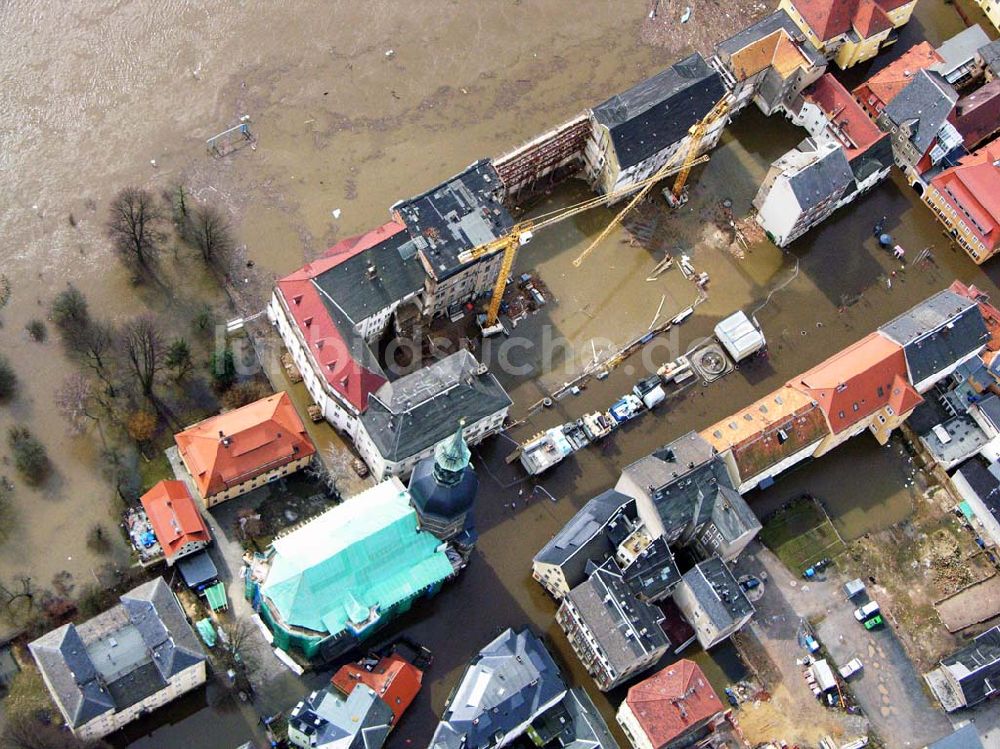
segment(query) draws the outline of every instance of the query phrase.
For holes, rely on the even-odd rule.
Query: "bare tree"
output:
[[[122,349],[127,366],[139,385],[143,394],[152,400],[155,381],[164,364],[164,350],[161,337],[153,319],[148,316],[140,316],[128,322],[122,331]]]
[[[206,264],[211,269],[224,274],[229,267],[234,246],[231,229],[227,220],[220,210],[212,204],[197,207],[192,218],[192,239]]]
[[[50,723],[45,723],[24,715],[8,722],[5,726],[2,734],[3,746],[12,749],[102,749],[110,747],[105,741],[87,741],[77,738],[70,732]]]
[[[71,434],[78,436],[85,432],[90,422],[98,422],[97,404],[92,381],[81,373],[76,372],[69,375],[57,390],[55,396],[55,402],[58,409],[69,425]]]
[[[104,384],[107,394],[113,397],[116,391],[115,378],[116,350],[115,346],[117,335],[115,330],[110,324],[96,321],[87,327],[79,342],[79,353],[84,365],[93,371]]]
[[[125,262],[139,270],[150,270],[155,263],[166,236],[161,228],[165,217],[161,207],[148,191],[134,187],[126,187],[118,193],[112,202],[106,228],[108,236]]]

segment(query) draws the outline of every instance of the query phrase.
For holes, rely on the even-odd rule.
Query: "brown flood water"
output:
[[[5,37],[5,80],[0,92],[1,271],[11,279],[15,296],[1,315],[0,347],[16,363],[25,395],[0,413],[0,429],[23,420],[45,439],[59,474],[42,492],[18,488],[14,535],[0,547],[1,576],[27,571],[45,583],[61,568],[82,579],[95,562],[83,543],[90,519],[106,519],[107,486],[94,474],[91,443],[66,437],[50,403],[51,393],[69,370],[55,343],[30,344],[23,327],[68,279],[85,290],[97,314],[121,319],[147,304],[169,321],[172,303],[136,298],[100,236],[106,202],[116,189],[131,182],[159,187],[179,178],[230,210],[250,257],[273,274],[287,273],[334,241],[384,221],[390,203],[434,184],[477,158],[497,154],[673,61],[635,41],[647,2],[617,2],[349,3],[248,3],[207,11],[173,0],[93,7],[19,0],[0,11]],[[754,309],[799,266],[799,275],[757,314],[771,342],[771,358],[740,370],[625,428],[606,444],[570,458],[539,482],[558,500],[552,502],[503,461],[511,443],[495,439],[476,454],[484,482],[477,512],[482,536],[478,553],[461,578],[396,625],[436,651],[436,661],[418,700],[389,742],[394,747],[425,745],[447,696],[467,659],[502,627],[530,625],[547,636],[569,679],[584,685],[609,719],[623,694],[599,695],[553,624],[554,604],[530,578],[530,557],[593,494],[613,484],[622,466],[690,429],[702,428],[778,385],[958,277],[997,294],[995,270],[981,271],[949,248],[928,213],[899,181],[889,181],[784,252],[763,244],[739,261],[715,241],[701,214],[723,196],[733,199],[735,215],[743,214],[769,162],[800,140],[803,132],[748,110],[694,179],[690,210],[663,219],[696,266],[713,277],[709,298],[676,332],[676,344],[685,348],[735,308]],[[694,289],[673,270],[652,283],[643,279],[658,258],[613,236],[581,271],[569,264],[611,214],[598,211],[539,238],[521,254],[517,271],[539,272],[557,299],[517,330],[532,338],[546,327],[573,341],[578,357],[586,358],[592,337],[620,342],[645,329],[663,298],[665,318],[693,301]],[[750,499],[762,512],[805,490],[820,496],[846,537],[897,521],[909,513],[908,464],[898,450],[862,437]],[[138,747],[228,747],[252,737],[253,711],[209,696],[195,695],[131,727],[118,742]],[[514,440],[612,402],[639,377],[631,360],[608,378],[560,401],[512,433]],[[894,267],[871,239],[870,227],[885,214],[892,234],[913,253],[935,244],[938,268],[900,273],[889,290],[880,279]],[[896,50],[923,36],[937,43],[962,28],[956,12],[941,1],[924,0]],[[205,155],[204,138],[235,123],[249,113],[260,146],[220,161]],[[283,679],[260,697],[255,709],[267,713],[287,708],[323,675]],[[515,401],[515,416],[564,379],[561,373],[536,380],[501,376]],[[718,688],[741,674],[730,648],[697,656]],[[572,203],[583,193],[570,182],[537,207]],[[323,443],[336,439],[322,427],[314,432]],[[862,300],[839,313],[845,298]]]

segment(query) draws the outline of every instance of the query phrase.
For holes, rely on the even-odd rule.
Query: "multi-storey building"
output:
[[[179,603],[163,579],[159,577],[124,594],[115,607],[79,624],[66,624],[31,642],[29,646],[47,688],[73,734],[84,741],[93,741],[111,733],[205,683],[206,677],[206,657]]]

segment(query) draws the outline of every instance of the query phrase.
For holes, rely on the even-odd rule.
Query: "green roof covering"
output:
[[[196,627],[203,641],[210,647],[214,647],[217,641],[217,634],[209,617],[196,622]]]
[[[408,492],[396,478],[392,478],[342,503],[274,542],[274,558],[261,591],[287,624],[323,633],[335,634],[349,628],[358,633],[378,620],[378,613],[415,596],[453,574],[453,568],[438,539],[429,533],[419,530]]]
[[[221,581],[204,590],[204,594],[209,605],[213,611],[228,609],[228,602],[224,585]]]

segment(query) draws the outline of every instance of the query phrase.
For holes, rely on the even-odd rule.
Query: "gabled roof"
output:
[[[902,346],[877,333],[872,333],[799,376],[788,384],[804,393],[817,402],[824,412],[834,434],[844,431],[888,405],[895,395],[894,390],[912,389],[907,379],[906,361]],[[915,394],[909,394],[911,400]]]
[[[654,749],[659,749],[689,730],[723,711],[724,706],[701,669],[693,661],[681,659],[627,690],[626,703]]]
[[[371,688],[389,707],[393,714],[393,723],[396,723],[412,702],[421,688],[423,672],[397,655],[382,658],[370,670],[361,664],[352,663],[342,666],[331,679],[332,684],[344,695],[349,695],[359,683]]]
[[[196,542],[208,543],[211,539],[208,528],[201,515],[184,482],[177,480],[164,480],[159,482],[141,497],[141,502],[157,539],[167,558],[171,557],[187,543]]]
[[[787,13],[781,8],[740,31],[716,45],[716,51],[724,59],[728,57],[730,70],[737,78],[744,79],[756,74],[769,65],[773,66],[783,80],[800,67],[823,67],[826,63],[825,58],[805,36]]]
[[[887,13],[905,4],[911,0],[792,0],[792,4],[820,40],[825,42],[850,31],[852,26],[862,38],[867,38],[893,27]]]
[[[312,455],[315,449],[296,410],[286,392],[280,392],[228,412],[204,420],[174,435],[180,454],[202,497],[209,497],[287,463]]]
[[[995,76],[1000,74],[1000,40],[995,40],[984,45],[977,50],[977,55],[982,61],[985,67]]]
[[[995,626],[977,636],[974,641],[941,661],[942,667],[947,668],[958,682],[968,706],[972,706],[984,700],[988,691],[992,691],[1000,675],[1000,627]]]
[[[620,169],[626,169],[639,163],[684,138],[690,127],[702,119],[725,94],[725,87],[719,74],[708,66],[700,54],[695,53],[658,74],[594,107],[593,115],[597,122],[608,127]]]
[[[880,140],[889,138],[888,134],[881,131],[846,89],[831,73],[826,73],[804,90],[803,96],[822,110],[831,123],[830,132],[845,150],[848,161],[852,161]]]
[[[548,705],[561,698],[566,692],[566,686],[552,657],[535,634],[527,629],[517,632],[507,629],[479,652],[465,670],[450,699],[430,744],[431,749],[479,749],[493,744],[497,733],[505,735],[541,714]]]
[[[963,137],[963,144],[970,152],[1000,130],[1000,77],[988,83],[957,101],[955,116],[955,127]]]
[[[954,88],[943,79],[940,74],[927,70],[920,70],[914,76],[912,80],[886,107],[883,111],[886,117],[898,126],[908,126],[910,130],[910,140],[920,153],[926,153],[941,129],[947,121],[958,99],[958,95]]]
[[[704,430],[701,435],[721,453],[731,449],[742,482],[748,480],[806,447],[823,439],[829,432],[825,417],[817,402],[806,393],[786,385],[742,410]]]
[[[922,41],[910,48],[896,60],[870,77],[863,83],[854,89],[852,93],[863,100],[866,105],[866,89],[885,105],[889,103],[908,85],[919,70],[930,68],[942,59],[929,42]]]
[[[879,328],[880,333],[904,348],[910,381],[918,385],[935,374],[952,366],[985,346],[990,337],[976,303],[946,288],[930,297]]]
[[[623,579],[612,559],[591,573],[588,579],[570,591],[566,598],[577,610],[581,623],[597,643],[603,655],[619,675],[624,673],[656,651],[671,646],[660,624],[663,619],[663,613],[654,605],[638,599]]]
[[[804,152],[803,162],[796,168],[788,170],[785,174],[788,184],[795,196],[801,210],[805,211],[834,196],[839,196],[853,184],[854,175],[844,149],[831,143],[826,146],[821,145],[816,150]]]
[[[990,339],[987,345],[987,351],[994,352],[1000,350],[1000,311],[989,300],[989,296],[974,285],[966,285],[956,279],[949,287],[950,290],[977,303],[984,322],[990,335]]]
[[[323,256],[276,282],[276,293],[281,297],[319,370],[318,374],[348,403],[360,413],[367,407],[368,395],[386,382],[386,376],[374,354],[354,326],[373,313],[419,289],[422,273],[402,224],[389,222],[372,231],[343,240],[327,251]],[[375,267],[375,278],[369,278],[368,266]]]
[[[285,624],[321,633],[336,634],[352,626],[360,628],[376,607],[383,611],[452,576],[453,568],[438,539],[428,532],[419,529],[415,512],[410,505],[408,493],[397,478],[393,477],[343,502],[273,541],[274,555],[261,591]]]
[[[573,588],[584,580],[588,561],[603,562],[613,550],[605,532],[610,520],[621,513],[635,520],[637,514],[634,499],[612,489],[604,492],[588,501],[556,534],[534,557],[534,561],[559,566],[562,570],[568,586]]]
[[[470,427],[481,419],[509,407],[512,401],[494,376],[466,349],[462,349],[438,361],[391,382],[384,383],[369,400],[367,411],[362,415],[362,424],[380,454],[388,461],[401,461],[439,443],[453,433],[459,420],[464,418]]]
[[[984,235],[986,246],[990,249],[997,247],[1000,241],[1000,191],[1000,143],[995,141],[971,154],[963,157],[957,166],[945,170],[931,180],[933,186],[950,197],[966,211]]]

